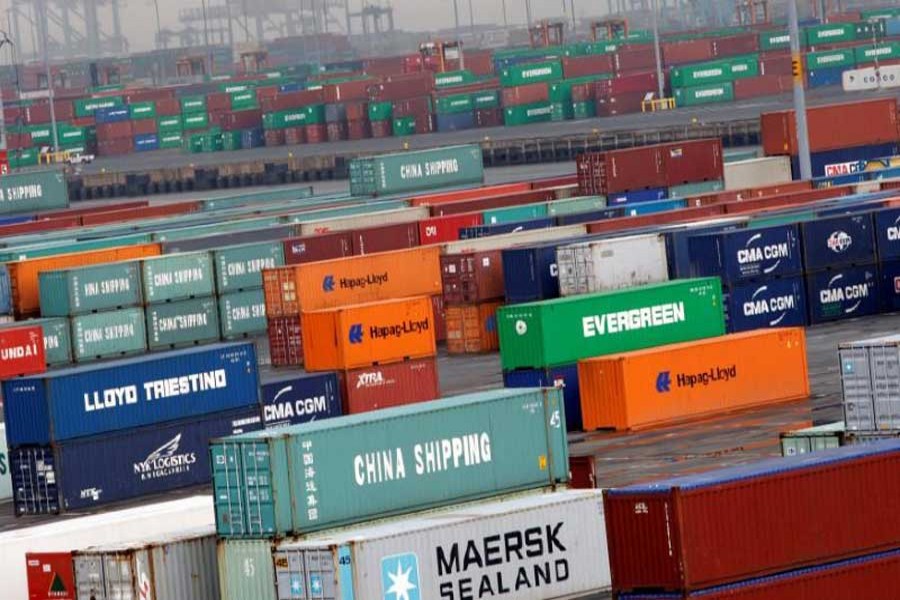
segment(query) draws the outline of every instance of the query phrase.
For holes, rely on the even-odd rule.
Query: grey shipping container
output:
[[[122,262],[93,265],[61,270],[43,271],[39,273],[40,308],[42,316],[70,316],[142,305],[141,274],[139,261],[124,261]]]
[[[210,252],[194,252],[189,253],[160,256],[142,261],[142,279],[145,302],[149,304],[199,297],[215,295],[214,271]]]
[[[148,349],[155,350],[188,346],[218,340],[220,335],[217,302],[215,297],[206,297],[146,306]]]
[[[262,287],[262,270],[284,265],[284,247],[280,241],[226,247],[212,251],[215,265],[217,293],[221,294]]]
[[[261,288],[221,295],[218,299],[220,315],[221,336],[224,340],[265,334],[267,330],[267,322],[265,306],[265,295]]]
[[[48,368],[73,363],[73,354],[69,319],[62,317],[49,317],[44,318],[0,324],[0,328],[5,327],[18,327],[24,325],[38,325],[42,327],[45,351],[45,358]]]
[[[72,317],[72,333],[73,353],[76,363],[106,358],[143,353],[147,347],[147,335],[143,308],[130,308],[122,310],[102,312]]]
[[[558,278],[561,296],[568,296],[608,291],[668,281],[667,257],[665,237],[659,233],[599,240],[559,247],[557,253]]]
[[[264,228],[239,231],[161,242],[162,254],[169,254],[177,252],[188,252],[218,248],[231,245],[280,240],[298,236],[299,229],[298,225],[279,225]]]
[[[75,600],[219,600],[218,565],[216,558],[216,539],[211,527],[196,531],[189,531],[159,539],[144,540],[130,544],[94,547],[74,552],[72,559],[75,578]]]
[[[900,334],[840,344],[839,351],[843,397],[843,405],[847,432],[900,432]]]

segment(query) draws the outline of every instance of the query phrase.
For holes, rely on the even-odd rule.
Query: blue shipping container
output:
[[[891,260],[880,263],[880,278],[881,308],[882,312],[895,312],[900,311],[900,260]]]
[[[155,150],[159,149],[159,142],[157,134],[143,134],[134,137],[134,148],[136,152]]]
[[[616,208],[606,208],[593,211],[581,212],[556,216],[558,226],[587,223],[626,216],[626,207],[618,207]]]
[[[811,157],[812,177],[822,177],[828,174],[829,169],[839,165],[861,161],[894,156],[900,154],[900,146],[894,143],[864,146],[828,151],[812,153]],[[791,160],[793,176],[799,180],[799,160],[797,156],[792,156]]]
[[[245,149],[255,148],[264,146],[264,131],[260,128],[250,129],[242,130],[241,135],[241,140],[242,148]]]
[[[747,221],[742,219],[725,224],[699,227],[688,225],[673,225],[674,229],[664,232],[668,263],[669,279],[691,278],[690,254],[688,245],[691,238],[696,236],[736,230],[746,227]]]
[[[527,369],[504,372],[504,387],[512,388],[555,387],[563,390],[566,418],[567,431],[583,431],[583,422],[580,401],[580,389],[576,363],[547,369]]]
[[[624,205],[642,202],[652,202],[666,199],[668,196],[668,190],[665,188],[654,188],[650,189],[622,192],[607,196],[607,205]]]
[[[10,282],[8,270],[5,264],[0,265],[0,315],[8,315],[12,314],[12,308]]]
[[[476,128],[476,123],[474,110],[456,113],[442,114],[436,114],[436,128],[438,132],[446,132],[466,130]]]
[[[258,404],[258,378],[255,348],[251,342],[213,345],[49,372],[39,376],[3,381],[3,394],[8,443],[11,447],[28,444],[44,444],[188,418]]]
[[[820,271],[807,275],[806,283],[809,324],[814,324],[875,314],[879,312],[881,302],[878,272],[874,264],[866,266],[851,266],[838,270]]]
[[[785,225],[773,227],[748,230],[738,230],[707,235],[693,236],[688,239],[688,251],[690,259],[690,277],[719,276],[725,284],[746,280],[795,275],[802,272],[802,266],[798,225]]]
[[[30,215],[13,215],[11,216],[0,217],[0,225],[10,225],[23,223],[30,222],[34,220],[34,216]]]
[[[555,225],[555,217],[548,217],[523,221],[482,225],[460,228],[459,232],[461,240],[493,236],[521,231],[550,228]]]
[[[804,326],[808,323],[805,286],[802,276],[766,280],[753,283],[743,283],[727,290],[724,300],[728,331],[732,333],[774,327]]]
[[[900,258],[900,208],[892,208],[874,212],[874,223],[877,253],[880,261]]]
[[[116,107],[99,109],[94,112],[95,121],[98,124],[112,123],[126,121],[130,120],[130,109],[126,106],[124,107]]]
[[[625,207],[625,216],[636,216],[682,209],[687,206],[687,199],[676,199],[627,204]]]
[[[15,515],[56,513],[87,508],[122,500],[208,483],[211,479],[208,444],[211,439],[234,434],[255,431],[262,427],[258,406],[193,420],[181,421],[159,426],[139,428],[115,434],[68,441],[58,445],[20,448],[10,452],[11,467],[14,471]]]
[[[336,373],[329,373],[303,374],[281,378],[263,383],[261,387],[261,398],[263,409],[263,423],[266,428],[294,425],[342,415],[342,406]]]
[[[807,82],[809,88],[815,88],[836,85],[842,85],[842,74],[846,67],[833,67],[829,68],[823,68],[807,71]]]
[[[850,264],[865,264],[875,261],[876,255],[872,213],[859,215],[848,215],[801,222],[800,231],[803,248],[803,261],[805,269],[810,271]]]

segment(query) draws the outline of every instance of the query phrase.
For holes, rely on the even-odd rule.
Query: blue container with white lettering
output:
[[[643,202],[652,202],[666,199],[669,191],[665,188],[652,188],[648,189],[621,192],[608,195],[607,202],[607,206],[620,205],[625,205]]]
[[[690,251],[688,245],[690,239],[696,236],[707,235],[741,229],[746,227],[747,223],[746,219],[740,218],[729,222],[710,226],[672,225],[673,229],[664,232],[665,237],[669,276],[671,280],[691,277]]]
[[[877,211],[873,213],[877,255],[880,261],[884,261],[896,259],[900,259],[900,208],[890,208]]]
[[[813,177],[822,177],[828,175],[841,175],[845,164],[861,161],[893,156],[900,154],[900,146],[895,143],[882,144],[853,147],[812,153],[810,157]],[[799,179],[800,173],[798,156],[792,156],[791,160],[794,177]]]
[[[133,143],[135,152],[150,151],[159,149],[159,142],[157,134],[142,134],[134,137]]]
[[[469,227],[460,228],[459,233],[460,240],[480,238],[522,231],[549,228],[555,225],[555,217],[549,217],[522,221],[480,225]]]
[[[337,374],[332,372],[310,374],[300,374],[264,381],[261,387],[261,398],[263,414],[263,421],[265,428],[281,427],[309,422],[343,415]]]
[[[892,260],[883,262],[879,265],[880,283],[881,307],[881,312],[896,312],[900,311],[900,260]]]
[[[876,265],[865,266],[848,266],[840,269],[819,271],[807,275],[806,281],[809,321],[812,325],[826,322],[854,318],[879,313],[881,302],[880,279]]]
[[[648,202],[634,203],[625,205],[625,216],[636,216],[682,209],[687,206],[687,200],[683,198],[677,199],[661,200]]]
[[[798,227],[796,224],[756,229],[744,229],[690,237],[687,243],[690,262],[690,277],[719,276],[726,285],[739,281],[794,275],[801,273],[802,267]]]
[[[842,75],[846,67],[825,67],[807,71],[807,82],[809,88],[813,88],[842,85]]]
[[[849,215],[806,221],[800,224],[800,229],[803,251],[803,262],[806,271],[839,267],[846,265],[860,265],[874,262],[876,258],[873,220],[871,212],[863,214]]]
[[[212,438],[255,431],[261,428],[261,419],[256,406],[243,409],[150,427],[143,427],[113,434],[67,441],[51,446],[26,447],[10,450],[10,460],[14,475],[15,498],[14,507],[16,516],[32,514],[52,514],[94,507],[118,501],[167,492],[180,488],[210,483],[211,471],[208,446]]]
[[[114,107],[97,109],[94,113],[94,117],[97,124],[103,124],[127,121],[131,119],[129,107],[124,106],[122,107]]]
[[[563,390],[567,431],[583,431],[583,422],[580,401],[580,391],[577,367],[578,363],[543,369],[524,369],[504,372],[504,386],[508,388],[514,388],[555,387]]]
[[[804,280],[802,276],[797,276],[752,282],[744,282],[727,290],[723,300],[726,311],[726,326],[730,333],[777,327],[806,326],[808,321]]]
[[[213,344],[212,345],[50,372],[37,376],[4,381],[2,386],[7,437],[10,448],[27,444],[45,445],[49,443],[146,426],[250,406],[259,406],[257,360],[253,343]]]

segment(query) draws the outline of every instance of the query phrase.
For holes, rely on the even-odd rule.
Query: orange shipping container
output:
[[[306,371],[345,370],[408,359],[430,357],[436,353],[433,307],[431,297],[423,296],[302,313],[300,318]]]
[[[110,248],[28,259],[7,263],[9,272],[11,297],[14,311],[17,318],[39,315],[39,291],[38,274],[43,271],[98,264],[155,256],[161,254],[160,244],[155,243]]]
[[[447,336],[447,349],[449,354],[473,354],[499,351],[499,340],[496,321],[496,313],[498,308],[502,306],[502,302],[487,302],[474,305],[446,307]]]
[[[295,265],[265,270],[263,280],[267,316],[271,318],[298,315],[305,312],[421,295],[439,295],[442,290],[440,266],[440,247],[430,246]]]
[[[582,413],[585,431],[607,428],[622,430],[640,429],[738,409],[806,398],[809,394],[805,334],[802,328],[760,330],[579,361],[578,370]]]

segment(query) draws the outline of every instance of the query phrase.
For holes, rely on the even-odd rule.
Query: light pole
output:
[[[453,4],[455,29],[455,38],[459,41],[460,33],[459,11],[458,9],[458,0],[453,0]]]
[[[470,25],[470,32],[474,41],[475,31],[474,11],[473,8],[473,0],[469,0],[468,3],[469,7]]]
[[[157,35],[156,45],[157,51],[157,60],[160,80],[163,84],[165,81],[165,62],[162,53],[162,46],[161,23],[159,7],[159,3],[158,0],[154,0],[155,12],[156,17]]]
[[[213,62],[212,49],[210,45],[206,0],[201,0],[202,14],[203,19],[204,41],[207,53],[208,67],[208,71],[207,75],[211,77],[213,73]]]
[[[508,22],[508,16],[507,9],[506,0],[501,0],[502,9],[503,17],[503,21],[504,29],[508,29],[509,25]]]
[[[49,44],[47,11],[46,6],[46,0],[39,0],[40,14],[38,19],[42,46],[43,46],[44,62],[48,85],[48,93],[52,135],[54,153],[59,151],[59,140],[54,103],[55,99],[53,78],[49,58]]]
[[[527,24],[529,28],[532,26],[532,17],[531,4],[530,0],[524,0],[525,4]]]
[[[800,169],[802,180],[810,180],[812,176],[807,120],[805,92],[803,85],[803,79],[802,58],[800,52],[798,16],[797,11],[796,0],[788,0],[789,12],[789,21],[790,43],[792,61],[793,83],[793,94]]]
[[[654,46],[658,86],[659,100],[664,99],[664,78],[662,68],[661,53],[659,36],[658,15],[658,5],[657,0],[653,0],[652,5],[652,19],[654,42]]]
[[[2,89],[0,89],[0,150],[7,151],[7,128],[5,122],[5,110]],[[13,47],[13,42],[9,39],[8,34],[4,31],[0,30],[0,35],[3,35],[0,39],[0,49],[6,45]],[[13,62],[11,54],[11,63]]]

